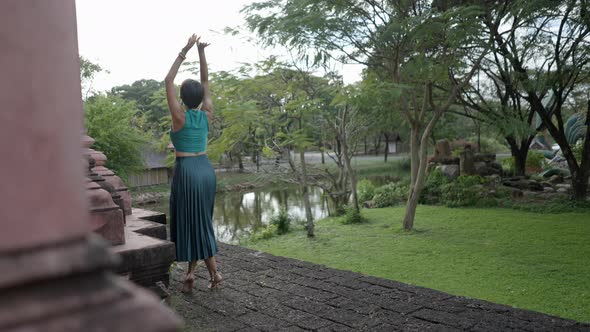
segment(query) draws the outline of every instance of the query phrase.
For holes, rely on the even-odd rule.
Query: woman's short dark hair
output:
[[[203,98],[204,92],[203,86],[198,81],[191,79],[187,79],[181,84],[180,91],[180,95],[181,99],[186,106],[192,109],[198,107],[201,103]]]

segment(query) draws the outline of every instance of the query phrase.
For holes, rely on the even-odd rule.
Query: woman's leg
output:
[[[194,284],[194,279],[195,279],[194,275],[197,265],[198,261],[194,260],[196,261],[191,261],[188,265],[187,273],[186,274],[184,284],[182,290],[182,292],[186,293],[191,292]]]
[[[211,278],[211,282],[209,288],[215,288],[223,280],[221,276],[217,270],[216,260],[215,257],[210,257],[205,259],[205,263],[209,272]]]

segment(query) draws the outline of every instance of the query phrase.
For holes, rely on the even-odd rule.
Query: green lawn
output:
[[[455,209],[431,206],[419,206],[416,218],[416,232],[406,233],[400,229],[404,207],[364,210],[362,214],[370,220],[367,224],[343,225],[336,219],[328,219],[317,222],[315,239],[308,240],[303,231],[295,231],[284,236],[247,244],[249,247],[277,255],[290,257],[326,265],[332,267],[400,281],[461,295],[533,310],[586,322],[590,320],[590,213],[539,214],[505,209]]]

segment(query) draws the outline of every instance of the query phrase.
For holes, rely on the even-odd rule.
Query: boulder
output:
[[[556,190],[551,187],[544,187],[544,192],[547,193],[554,193],[555,191]]]
[[[558,188],[556,191],[559,193],[566,193],[569,191],[565,188]]]
[[[488,174],[488,168],[485,162],[479,161],[478,162],[474,162],[474,164],[475,174],[484,176]]]
[[[562,183],[563,181],[563,176],[561,175],[552,175],[549,179],[548,181],[553,184]]]
[[[437,169],[440,169],[443,174],[448,178],[451,180],[455,179],[460,175],[459,170],[459,165],[454,164],[456,165],[445,165],[437,166]]]

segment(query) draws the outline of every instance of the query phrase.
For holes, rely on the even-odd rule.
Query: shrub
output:
[[[362,223],[366,221],[361,215],[360,211],[355,210],[353,207],[346,207],[345,210],[346,211],[343,217],[342,222],[344,224],[357,224]]]
[[[278,226],[270,224],[265,227],[264,227],[259,231],[255,232],[251,237],[251,241],[255,242],[261,240],[269,239],[277,235]]]
[[[292,219],[292,217],[288,214],[286,210],[282,209],[281,209],[278,214],[271,217],[270,221],[270,225],[272,225],[276,226],[276,231],[278,235],[280,235],[285,234],[289,232],[290,226]]]
[[[582,153],[584,140],[583,139],[579,139],[576,144],[572,146],[572,152],[577,160],[580,162],[581,162],[582,158]]]
[[[398,161],[398,167],[400,170],[407,171],[411,170],[411,159],[409,158],[403,158]]]
[[[480,136],[480,144],[479,151],[483,153],[496,153],[500,151],[505,151],[508,149],[506,145],[499,141],[498,139],[491,137],[482,136],[481,138]],[[473,136],[468,138],[469,141],[477,142],[477,136]]]
[[[421,194],[419,202],[422,204],[436,204],[440,202],[442,188],[445,184],[449,183],[449,179],[444,175],[440,169],[433,169],[428,175],[425,181],[424,187]]]
[[[358,200],[362,203],[369,201],[373,198],[375,191],[375,187],[371,181],[367,179],[363,179],[358,182],[357,185]]]
[[[93,137],[96,141],[93,148],[101,151],[108,157],[107,166],[113,170],[119,176],[125,179],[131,174],[144,170],[144,163],[142,155],[142,149],[149,144],[149,134],[145,129],[145,119],[140,114],[134,103],[126,101],[117,97],[98,95],[90,98],[84,103],[85,115],[85,125],[89,136]]]
[[[403,185],[399,183],[391,183],[380,187],[376,189],[374,195],[373,200],[375,207],[379,208],[397,205],[397,204],[401,203],[407,199],[409,189],[407,185]]]
[[[482,186],[488,181],[484,178],[479,176],[459,176],[456,180],[442,186],[442,202],[449,207],[474,206],[478,204],[479,200],[483,197],[482,191],[483,193]]]
[[[527,167],[536,168],[534,169],[542,168],[545,164],[545,157],[543,153],[535,150],[530,150],[528,153],[527,158],[526,165]]]

